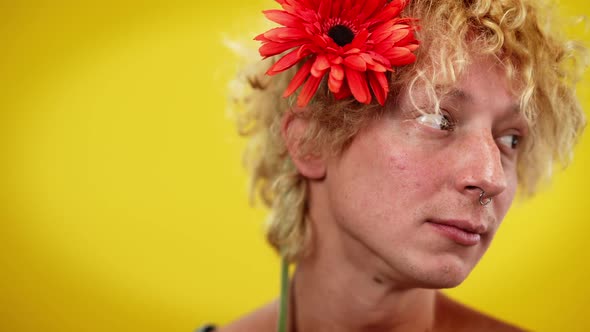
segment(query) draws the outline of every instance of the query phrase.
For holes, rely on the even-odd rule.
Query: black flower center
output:
[[[349,27],[342,25],[336,25],[331,27],[328,32],[328,36],[332,38],[336,44],[340,46],[344,46],[352,42],[355,36],[353,31]]]

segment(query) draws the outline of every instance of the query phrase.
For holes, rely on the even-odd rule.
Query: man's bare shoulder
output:
[[[438,291],[436,306],[436,322],[437,328],[434,330],[443,332],[447,331],[462,332],[460,331],[501,332],[522,332],[526,330],[511,324],[502,321],[468,307],[454,300],[439,292]]]
[[[231,323],[216,330],[216,332],[240,332],[247,331],[268,332],[272,332],[276,331],[278,314],[278,301],[274,301],[246,315]]]

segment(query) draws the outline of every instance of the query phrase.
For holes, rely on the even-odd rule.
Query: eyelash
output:
[[[446,110],[442,109],[440,113],[432,114],[423,114],[418,118],[420,122],[426,125],[433,127],[432,124],[437,124],[440,128],[437,129],[450,132],[454,131],[457,125],[457,121],[450,116]],[[519,145],[521,140],[521,136],[515,134],[501,136],[499,139],[509,136],[512,137],[509,148],[513,150],[517,149]],[[439,116],[441,117],[440,121],[434,121],[429,124],[425,124],[428,120],[423,117],[431,117],[433,116]],[[508,147],[509,146],[500,141],[500,143]],[[432,118],[429,120],[433,120]]]
[[[452,131],[454,131],[457,124],[455,120],[450,117],[449,115],[442,113],[441,114],[442,118],[443,116],[443,121],[441,124],[441,130]]]
[[[509,136],[513,138],[512,139],[510,143],[510,148],[514,150],[516,150],[520,144],[521,138],[520,136],[515,134],[510,134],[512,135],[505,135],[500,138]],[[503,144],[502,142],[501,144]]]
[[[423,124],[433,127],[435,127],[431,125],[434,124],[439,125],[439,130],[449,131],[450,132],[454,131],[457,124],[457,122],[450,116],[446,110],[441,109],[441,113],[431,114],[423,114],[417,119]],[[436,121],[436,120],[431,118],[434,116],[439,116],[441,117],[440,121]],[[433,122],[428,123],[428,120],[431,120]],[[431,117],[429,119],[425,117]]]

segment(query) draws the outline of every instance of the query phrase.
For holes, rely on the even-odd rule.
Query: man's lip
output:
[[[469,247],[477,245],[481,240],[480,234],[467,231],[457,227],[445,224],[442,224],[430,222],[428,224],[439,234],[447,238],[460,245]]]
[[[480,235],[486,233],[487,229],[486,225],[482,224],[477,224],[464,219],[429,219],[428,222],[441,225],[450,226],[457,228],[469,233],[480,234]]]

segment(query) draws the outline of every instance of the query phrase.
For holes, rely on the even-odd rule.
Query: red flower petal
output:
[[[256,36],[253,40],[255,40],[260,41],[264,43],[264,42],[268,42],[269,41],[265,36],[264,38],[264,33],[262,34],[260,34]]]
[[[388,68],[379,63],[375,62],[375,64],[371,65],[368,66],[368,69],[372,71],[379,72],[386,72]]]
[[[373,59],[375,61],[383,65],[388,68],[391,67],[390,61],[385,57],[382,55],[378,53],[369,51],[368,53]]]
[[[386,3],[382,0],[364,0],[364,5],[362,9],[360,11],[361,15],[357,18],[361,21],[365,21],[368,17],[372,16],[377,8],[382,7]]]
[[[404,47],[393,47],[384,55],[389,59],[394,66],[398,66],[410,64],[415,62],[416,56],[408,49]]]
[[[368,104],[371,100],[371,96],[367,82],[367,78],[365,73],[362,73],[352,69],[346,67],[344,68],[347,79],[348,85],[350,89],[352,94],[356,100],[362,103]]]
[[[391,36],[393,32],[392,29],[394,25],[395,24],[391,21],[387,21],[379,26],[372,32],[371,37],[372,39],[375,43],[377,45],[387,39]]]
[[[321,78],[310,76],[305,84],[302,89],[298,97],[297,102],[297,106],[301,107],[305,107],[309,102],[317,90],[322,80]]]
[[[372,20],[375,24],[380,23],[384,21],[390,20],[398,16],[401,11],[405,6],[405,3],[403,6],[399,6],[399,1],[391,1],[386,7],[386,8],[379,13],[379,14],[372,18]]]
[[[348,67],[357,71],[366,71],[366,63],[360,55],[350,55],[344,59],[344,65]]]
[[[352,94],[348,85],[344,84],[341,88],[340,91],[334,93],[335,98],[339,100],[347,98],[351,96]]]
[[[359,56],[365,61],[368,66],[370,65],[374,65],[375,63],[370,55],[366,53],[360,53]]]
[[[332,7],[330,15],[330,17],[339,17],[341,12],[341,6],[343,3],[343,1],[333,1],[332,3]]]
[[[394,43],[401,44],[401,45],[405,44],[411,40],[415,38],[414,37],[411,33],[410,29],[406,28],[402,29],[395,29],[392,34],[391,39]]]
[[[342,64],[343,62],[343,58],[340,56],[335,55],[331,54],[327,56],[329,57],[328,58],[330,62],[330,63],[335,64]]]
[[[284,56],[280,59],[267,70],[267,75],[273,75],[283,71],[291,67],[301,60],[301,57],[298,49],[295,49]]]
[[[328,85],[330,91],[334,93],[338,93],[340,90],[343,84],[344,76],[345,78],[344,69],[339,65],[332,65],[331,68],[329,76]]]
[[[298,13],[304,21],[308,22],[312,22],[317,21],[318,18],[317,11],[316,9],[312,10],[303,10]]]
[[[367,39],[369,35],[369,31],[365,29],[361,31],[360,31],[350,44],[346,45],[347,48],[356,48],[360,49],[364,48],[365,44],[367,43]]]
[[[356,54],[360,53],[362,51],[358,48],[353,48],[351,49],[350,49],[343,53],[343,55],[347,55]]]
[[[318,15],[323,18],[328,18],[330,14],[332,1],[328,0],[325,0],[320,2],[318,11]]]
[[[290,49],[301,45],[301,41],[295,41],[293,42],[283,43],[269,42],[263,45],[259,48],[259,52],[261,56],[266,57],[267,57],[279,54]]]
[[[381,72],[369,72],[368,75],[371,88],[377,100],[380,105],[384,106],[389,90],[387,79],[385,74]]]
[[[331,67],[331,75],[335,77],[333,78],[340,80],[344,80],[345,75],[344,70],[342,66],[337,64],[333,64]]]
[[[305,44],[300,47],[298,52],[300,57],[304,57],[305,56],[312,53],[316,53],[309,44]]]
[[[305,32],[297,28],[284,27],[280,28],[274,28],[264,33],[264,37],[271,41],[278,42],[288,41],[302,39],[308,39],[309,37]]]
[[[301,20],[296,16],[289,13],[285,11],[279,10],[267,10],[263,11],[264,15],[270,20],[284,26],[291,27],[301,27],[302,25]]]
[[[287,97],[294,93],[305,81],[309,75],[313,62],[312,58],[306,62],[304,64],[298,71],[293,78],[284,92],[282,97]]]
[[[324,75],[327,69],[330,68],[330,63],[325,55],[321,54],[323,55],[318,55],[313,65],[311,70],[311,74],[316,77],[320,77]]]
[[[395,25],[394,27],[400,27],[395,30],[392,40],[399,46],[402,46],[411,42],[415,41],[415,37],[412,30],[409,26],[399,25]]]
[[[375,46],[374,51],[383,54],[389,52],[392,47],[397,46],[405,46],[415,41],[415,37],[411,28],[407,27],[400,29],[392,30],[391,34],[384,39]]]
[[[313,35],[312,37],[312,41],[314,45],[315,45],[319,48],[323,48],[327,47],[328,43],[327,42],[322,36],[318,35]]]

